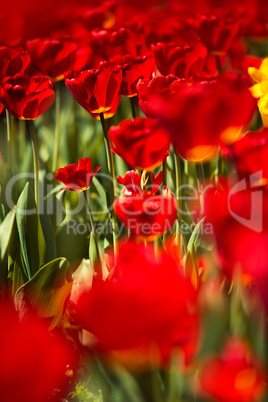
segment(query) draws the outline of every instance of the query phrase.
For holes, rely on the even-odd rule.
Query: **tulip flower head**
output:
[[[17,48],[15,49],[3,46],[0,46],[0,80],[6,77],[15,77],[13,76],[20,73],[23,74],[27,74],[30,68],[31,59],[29,53],[21,48]]]
[[[196,292],[188,278],[183,277],[181,269],[176,260],[162,250],[156,259],[153,247],[131,242],[120,244],[118,257],[113,276],[104,281],[99,279],[93,283],[92,288],[82,294],[76,306],[77,320],[82,328],[92,333],[95,340],[93,347],[100,356],[107,361],[111,360],[135,370],[147,368],[153,363],[163,367],[167,364],[173,349],[181,350],[184,363],[189,364],[196,351],[199,330],[198,317],[196,311]]]
[[[140,240],[152,241],[171,229],[177,218],[177,202],[172,192],[163,186],[163,194],[157,194],[162,183],[163,171],[159,172],[156,176],[152,173],[144,172],[142,176],[134,171],[130,171],[125,174],[123,179],[120,175],[117,179],[118,183],[125,186],[122,192],[122,196],[118,197],[114,204],[114,208],[117,215],[134,237]],[[151,177],[151,184],[147,185],[145,177],[148,173]]]
[[[265,386],[265,371],[262,365],[250,350],[246,342],[239,338],[229,339],[225,345],[220,357],[210,358],[205,364],[201,372],[200,382],[201,388],[208,395],[220,402],[252,402],[260,399],[264,392]]]
[[[68,72],[65,76],[65,82],[67,87],[81,106],[95,117],[96,117],[101,113],[106,114],[110,114],[115,105],[118,106],[118,100],[122,79],[122,69],[109,62],[101,64],[97,69],[86,70],[81,72]]]
[[[12,115],[20,119],[31,120],[35,119],[49,109],[55,101],[55,95],[52,83],[47,77],[37,76],[30,76],[22,74],[17,74],[13,77],[7,77],[3,79],[0,85],[0,101]]]
[[[68,71],[72,68],[74,61],[75,53],[77,49],[77,45],[73,42],[67,38],[60,39],[54,38],[38,38],[28,41],[26,45],[29,52],[32,60],[35,65],[40,72],[45,75],[49,76],[52,80],[56,81],[60,80],[64,78],[64,73]]]
[[[30,315],[21,321],[18,314],[11,306],[1,303],[0,328],[1,326],[0,339],[0,353],[1,399],[6,402],[12,402],[17,401],[26,402],[31,402],[53,400],[59,400],[67,395],[70,390],[69,379],[67,373],[77,367],[78,359],[72,347],[60,333],[51,334],[47,329],[44,322],[36,317]]]
[[[199,75],[206,62],[207,50],[206,46],[200,41],[195,41],[188,43],[183,43],[179,45],[171,43],[158,43],[154,46],[152,46],[152,50],[154,54],[156,61],[157,66],[159,70],[164,76],[172,74],[180,78],[184,78],[188,81],[189,77]]]
[[[123,158],[130,167],[141,170],[152,170],[159,166],[164,161],[168,154],[168,150],[170,146],[170,141],[167,131],[158,125],[153,120],[144,118],[135,118],[134,121],[129,119],[124,121],[118,126],[112,126],[109,131],[109,137],[113,145],[112,150],[117,154]]]
[[[58,170],[55,176],[56,180],[57,180],[63,183],[67,186],[64,190],[67,190],[79,192],[87,190],[91,186],[93,177],[94,177],[101,167],[101,166],[96,167],[92,172],[91,165],[91,161],[89,158],[79,159],[78,164],[72,164],[59,169]]]

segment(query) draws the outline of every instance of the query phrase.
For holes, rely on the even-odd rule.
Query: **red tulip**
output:
[[[183,43],[179,45],[172,43],[158,43],[154,46],[152,46],[152,50],[154,54],[157,66],[161,74],[165,76],[169,74],[172,74],[180,78],[184,78],[188,81],[189,77],[198,75],[201,71],[205,64],[207,55],[207,50],[205,46],[202,42],[198,41],[188,43]]]
[[[139,80],[150,79],[155,75],[156,69],[154,58],[152,54],[148,54],[141,57],[136,57],[128,55],[124,56],[115,56],[110,60],[115,64],[121,65],[122,69],[122,83],[120,93],[125,96],[130,97],[137,95],[137,91],[136,86]]]
[[[218,251],[221,266],[227,276],[232,279],[234,275],[240,274],[244,277],[256,279],[267,277],[268,261],[268,251],[267,247],[268,235],[268,194],[266,189],[257,187],[254,181],[251,183],[245,179],[227,186],[223,189],[212,190],[207,193],[206,202],[205,201],[207,219],[212,223],[218,247]]]
[[[115,56],[122,55],[120,56],[129,55],[135,57],[143,55],[149,50],[145,45],[145,41],[144,28],[142,24],[143,23],[135,22],[116,29],[113,28],[109,29],[97,29],[92,31],[90,44],[92,48],[93,52],[94,66],[98,66],[99,62],[109,60]]]
[[[20,119],[30,120],[35,119],[50,108],[54,102],[55,95],[52,83],[47,77],[35,76],[29,76],[21,74],[17,74],[13,77],[7,77],[3,79],[0,85],[0,101],[12,115]]]
[[[149,170],[153,170],[165,160],[170,144],[168,133],[162,128],[157,125],[154,120],[143,118],[136,118],[133,120],[125,120],[118,126],[112,126],[109,131],[109,138],[114,146],[112,149],[115,153],[122,157],[130,167],[142,170],[144,169]]]
[[[138,82],[137,87],[140,108],[147,117],[157,118],[157,113],[155,113],[155,108],[151,101],[152,97],[161,96],[167,98],[175,92],[177,87],[179,87],[182,85],[187,86],[185,79],[180,79],[171,74],[165,77],[159,76],[155,77],[151,80],[144,80]]]
[[[209,52],[217,53],[222,52],[228,51],[233,41],[237,38],[239,31],[239,23],[236,18],[233,18],[228,16],[202,15],[196,22],[197,30],[203,43],[205,44]]]
[[[58,170],[55,176],[56,180],[57,180],[63,183],[67,186],[66,190],[74,191],[79,192],[87,190],[91,186],[93,178],[99,170],[100,170],[101,166],[96,167],[92,172],[91,164],[91,160],[89,158],[79,159],[78,164],[72,164],[59,169]]]
[[[155,109],[154,104],[152,104],[151,100],[153,96],[162,96],[167,98],[175,92],[177,87],[184,85],[185,86],[187,85],[185,79],[179,79],[173,75],[169,75],[165,77],[163,76],[159,76],[155,77],[151,80],[144,80],[140,81],[137,85],[137,91],[139,100],[139,104],[144,114],[148,117],[157,118],[157,114],[155,113]]]
[[[65,82],[67,87],[81,106],[89,112],[95,114],[96,118],[101,113],[106,113],[111,111],[111,110],[118,101],[119,92],[122,80],[122,69],[109,62],[107,62],[100,65],[98,69],[87,70],[80,72],[70,72],[65,75]]]
[[[261,363],[254,357],[247,344],[242,339],[231,339],[225,345],[220,357],[211,358],[205,364],[201,372],[200,384],[203,391],[211,397],[215,398],[218,402],[253,402],[261,399],[265,389],[265,370]]]
[[[73,349],[63,336],[58,333],[50,334],[43,322],[36,318],[29,316],[21,322],[16,312],[8,306],[1,304],[0,326],[1,330],[0,335],[0,353],[1,399],[6,402],[12,402],[16,401],[25,402],[46,402],[47,400],[56,401],[60,400],[70,392],[70,377],[67,375],[77,366],[77,358]]]
[[[114,209],[116,214],[131,233],[135,237],[142,240],[151,241],[159,237],[170,230],[174,224],[177,218],[177,201],[171,192],[163,195],[154,195],[151,193],[143,190],[139,195],[136,193],[131,193],[131,195],[125,195],[117,198],[114,204]]]
[[[121,97],[119,94],[116,99],[113,102],[112,108],[103,112],[104,118],[104,119],[108,119],[112,117],[113,117],[117,110],[120,103]],[[98,120],[100,120],[100,114],[98,113],[94,113],[90,112],[91,116]]]
[[[12,77],[19,73],[23,74],[27,74],[30,68],[31,59],[29,54],[21,48],[12,49],[12,48],[1,46],[0,49],[0,81],[6,77]]]
[[[120,246],[117,260],[113,276],[104,281],[99,279],[95,280],[91,289],[83,293],[77,304],[77,319],[79,324],[93,335],[96,342],[92,345],[94,350],[107,360],[112,359],[133,369],[148,368],[151,363],[166,365],[173,350],[180,350],[187,365],[191,360],[196,351],[198,339],[198,321],[195,302],[196,298],[196,293],[189,280],[183,277],[181,268],[174,259],[163,251],[159,251],[159,256],[155,257],[153,246],[136,245],[133,241]]]
[[[142,189],[141,180],[141,174],[136,173],[133,169],[132,171],[130,171],[126,172],[124,177],[123,179],[120,175],[117,179],[117,183],[124,185],[125,187],[122,192],[123,195],[140,195],[143,193],[144,189]],[[146,186],[146,192],[153,195],[157,193],[162,182],[163,177],[163,173],[161,170],[155,177],[155,173],[151,173],[151,177],[152,181],[151,185]]]
[[[39,38],[28,41],[26,45],[31,57],[33,62],[41,73],[48,76],[54,80],[60,80],[64,78],[64,73],[72,69],[74,61],[75,53],[77,49],[77,45],[73,42],[66,38],[60,39],[52,38]]]
[[[268,177],[268,166],[267,162],[268,158],[268,128],[264,128],[257,132],[249,132],[240,139],[234,143],[229,147],[224,147],[223,150],[224,155],[227,157],[236,168],[240,176],[243,177],[256,174],[261,171],[262,179],[266,179],[266,184]]]
[[[232,142],[239,136],[241,127],[249,124],[256,109],[256,103],[249,91],[246,83],[235,75],[229,74],[224,74],[218,76],[215,80],[211,81],[196,83],[189,86],[182,85],[177,87],[173,93],[168,96],[159,94],[150,96],[149,100],[151,109],[169,132],[171,140],[181,156],[185,159],[191,161],[198,162],[212,157],[219,142],[220,138],[225,142]]]

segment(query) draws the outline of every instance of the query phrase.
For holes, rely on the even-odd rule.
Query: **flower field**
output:
[[[0,8],[0,382],[0,402],[267,402],[268,344],[268,6],[267,0],[202,0],[187,4],[181,0],[155,1],[108,0],[102,2],[83,0],[47,0],[45,4],[16,0]]]

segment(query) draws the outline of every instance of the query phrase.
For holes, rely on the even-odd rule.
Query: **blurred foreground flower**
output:
[[[262,187],[258,187],[258,182],[255,175],[251,181],[247,183],[246,178],[231,185],[225,183],[223,179],[219,179],[224,184],[224,188],[212,189],[207,193],[206,202],[206,212],[208,220],[213,224],[215,234],[218,246],[218,250],[221,266],[227,276],[231,279],[238,274],[244,275],[255,280],[263,281],[263,278],[267,278],[268,258],[268,251],[267,247],[268,235],[268,193],[266,188]],[[251,188],[248,187],[250,182]]]
[[[71,346],[62,335],[58,333],[50,334],[42,320],[29,316],[20,323],[18,315],[11,307],[2,303],[1,305],[0,326],[1,330],[0,335],[0,355],[1,399],[6,402],[37,402],[58,401],[70,391],[70,381],[77,364],[77,357]]]
[[[77,321],[84,329],[92,334],[93,343],[89,346],[107,361],[111,360],[120,363],[133,370],[148,369],[153,364],[164,366],[168,364],[171,353],[176,351],[182,354],[183,362],[189,364],[197,349],[199,330],[197,311],[195,302],[197,295],[189,280],[182,276],[182,269],[173,258],[161,250],[156,259],[153,247],[130,242],[121,244],[113,275],[108,277],[106,281],[98,279],[94,281],[91,289],[84,292],[77,303]]]
[[[268,158],[268,127],[256,132],[250,132],[246,133],[243,137],[234,143],[229,147],[224,147],[223,150],[224,155],[229,159],[232,164],[236,169],[240,177],[248,177],[255,174],[256,175],[261,174],[260,183],[267,184],[268,176],[268,166],[267,162]]]
[[[212,358],[206,362],[201,372],[200,384],[203,391],[220,402],[254,402],[261,399],[265,389],[265,369],[255,356],[254,357],[248,346],[242,339],[230,339],[225,345],[220,357]]]
[[[79,159],[78,164],[72,164],[59,169],[58,170],[55,176],[56,180],[57,180],[63,183],[68,187],[64,188],[67,190],[79,192],[87,190],[91,186],[92,180],[96,173],[100,170],[101,166],[96,167],[92,172],[91,164],[91,160],[89,158]]]
[[[185,159],[194,162],[199,162],[213,157],[217,146],[221,140],[227,143],[231,143],[236,140],[240,133],[241,127],[248,125],[252,118],[256,108],[256,103],[249,91],[246,82],[234,74],[221,74],[211,81],[205,81],[188,86],[182,85],[176,85],[172,91],[162,93],[151,91],[148,97],[146,108],[149,106],[150,114],[153,114],[156,119],[160,121],[170,134],[171,140],[179,154]]]

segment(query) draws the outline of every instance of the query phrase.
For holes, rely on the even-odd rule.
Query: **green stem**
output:
[[[116,184],[115,170],[114,163],[110,146],[110,143],[108,135],[108,131],[105,119],[103,113],[100,113],[100,118],[102,126],[104,136],[104,140],[106,149],[107,160],[108,164],[108,168],[111,180],[110,179],[111,199],[112,204],[114,204],[115,198],[115,186],[116,188],[115,182]],[[116,259],[118,253],[117,224],[117,220],[114,208],[112,208],[112,217],[113,237],[114,253]]]
[[[133,119],[137,118],[138,116],[137,101],[137,96],[134,96],[129,98],[130,99],[131,107],[132,115]]]
[[[91,208],[89,202],[88,195],[87,197],[87,192],[85,191],[83,191],[84,196],[87,207],[87,208],[89,215],[91,227],[93,235],[96,241],[96,245],[97,243],[97,239],[96,235],[95,226],[92,214]]]
[[[219,176],[220,178],[223,174],[223,158],[220,150],[219,148],[218,157],[218,161],[217,172],[217,176],[216,181],[218,182],[219,180]]]
[[[57,164],[59,151],[60,133],[60,87],[59,83],[57,83],[56,88],[55,107],[55,134],[54,151],[53,155],[52,172],[56,174],[57,168]]]
[[[33,152],[34,169],[34,173],[35,181],[34,179],[35,198],[37,210],[37,214],[39,214],[39,167],[38,150],[36,138],[35,134],[34,125],[32,120],[28,120],[28,126],[31,137],[32,146]]]
[[[174,152],[175,159],[176,173],[176,196],[178,204],[179,210],[179,216],[180,214],[180,196],[179,191],[180,193],[181,179],[181,174],[180,161],[180,157],[177,151],[175,149]]]
[[[198,187],[199,203],[200,210],[199,211],[199,217],[202,218],[204,213],[204,177],[201,164],[199,163],[194,164],[196,165],[197,183]]]
[[[8,110],[6,108],[6,113],[7,131],[8,151],[8,164],[10,169],[13,170],[13,146],[12,141],[11,124],[11,116]]]
[[[163,172],[163,186],[167,186],[167,161],[165,157],[165,161],[164,159],[162,166]]]
[[[181,245],[179,240],[182,235],[182,233],[180,223],[180,215],[181,209],[180,211],[181,206],[180,199],[180,195],[181,177],[180,158],[179,153],[174,149],[175,166],[176,178],[176,195],[178,206],[178,218],[176,226],[176,244],[179,245],[180,252],[181,254]]]

